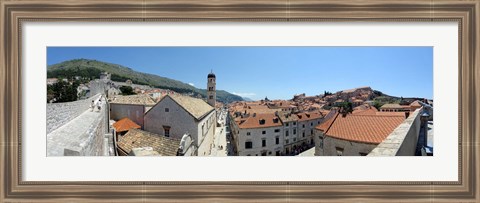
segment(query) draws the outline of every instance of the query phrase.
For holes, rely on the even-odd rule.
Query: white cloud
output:
[[[254,93],[240,93],[232,92],[233,94],[243,97],[253,97],[257,95]]]
[[[192,83],[188,83],[189,85],[194,86],[196,86]]]

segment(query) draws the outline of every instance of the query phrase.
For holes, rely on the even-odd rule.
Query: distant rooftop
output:
[[[264,128],[268,127],[281,126],[283,125],[280,120],[275,114],[271,113],[267,114],[255,114],[257,115],[250,114],[248,118],[242,119],[235,119],[240,122],[239,123],[239,128],[243,129],[248,128]]]

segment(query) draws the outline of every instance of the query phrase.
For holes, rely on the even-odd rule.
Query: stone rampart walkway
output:
[[[48,134],[47,135],[47,156],[64,156],[64,150],[65,148],[77,151],[86,148],[86,144],[91,142],[92,136],[91,138],[91,133],[87,133],[98,125],[98,120],[102,118],[104,111],[98,111],[96,108],[93,112],[89,108],[72,120]],[[101,96],[97,95],[93,98],[96,104]],[[103,101],[101,104],[102,108],[105,108],[105,100],[103,97]]]

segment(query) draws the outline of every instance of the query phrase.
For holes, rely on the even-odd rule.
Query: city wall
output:
[[[418,139],[421,123],[420,117],[423,110],[423,108],[419,108],[395,129],[388,137],[368,154],[368,156],[414,156]]]
[[[46,113],[47,119],[46,117],[47,127],[47,134],[48,134],[62,126],[78,116],[89,108],[92,99],[97,97],[100,95],[96,95],[88,99],[71,102],[59,103],[48,103]]]
[[[103,102],[100,102],[100,111],[96,110],[91,112],[88,107],[78,116],[60,127],[59,129],[47,134],[47,156],[103,156],[109,154],[105,150],[105,138],[108,131],[108,105],[105,101],[105,98],[102,98]],[[93,100],[97,103],[101,95],[97,95],[87,100],[90,106],[91,100]]]

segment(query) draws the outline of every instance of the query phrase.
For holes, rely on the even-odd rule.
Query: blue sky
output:
[[[67,60],[80,58],[91,59],[127,66],[137,71],[154,74],[178,80],[205,89],[207,82],[207,75],[212,69],[217,77],[217,88],[257,100],[267,97],[271,99],[291,99],[294,94],[303,93],[310,95],[316,95],[328,91],[335,92],[341,90],[364,86],[368,86],[393,96],[433,98],[433,47],[48,47],[47,52],[47,61],[48,65],[59,63]]]

